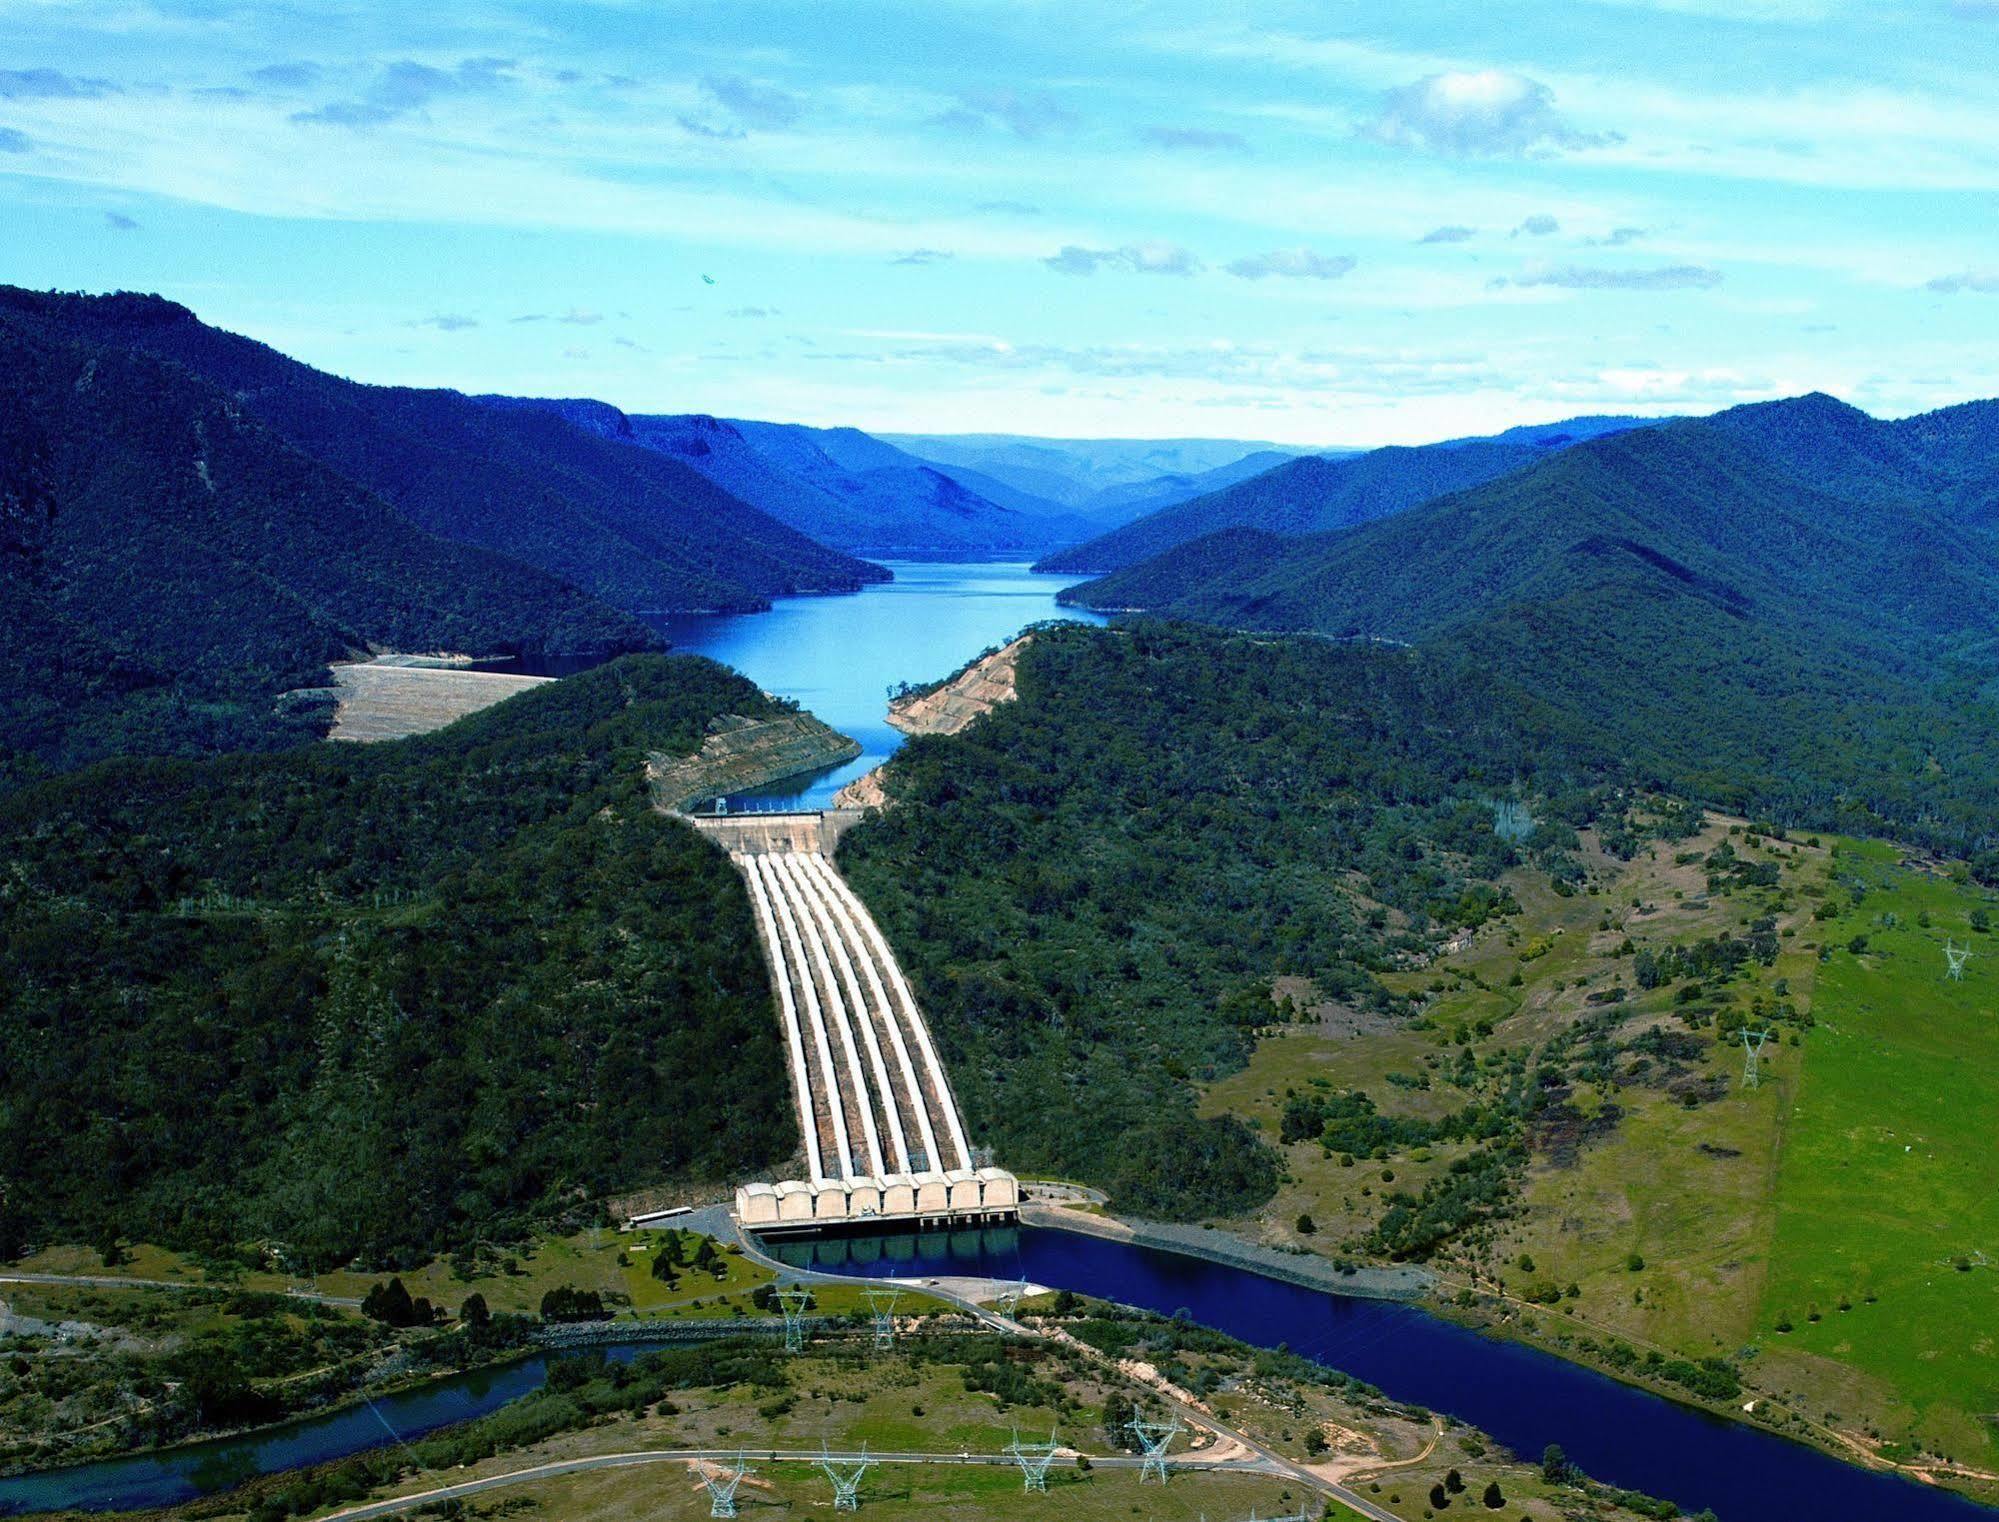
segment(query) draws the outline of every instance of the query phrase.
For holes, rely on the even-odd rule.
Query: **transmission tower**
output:
[[[1022,1443],[1016,1427],[1012,1441],[1006,1450],[1018,1463],[1023,1472],[1025,1490],[1045,1492],[1048,1487],[1047,1478],[1059,1450],[1054,1431],[1046,1443]]]
[[[1026,1281],[1024,1277],[1017,1282],[1006,1285],[997,1296],[996,1306],[1000,1313],[1010,1319],[1016,1315],[1021,1301],[1026,1295]]]
[[[811,1301],[811,1292],[799,1284],[787,1284],[776,1290],[776,1298],[784,1316],[785,1332],[785,1347],[788,1352],[802,1351],[806,1340],[805,1313]]]
[[[1960,948],[1955,945],[1954,940],[1947,940],[1944,952],[1946,963],[1946,978],[1952,981],[1962,981],[1965,965],[1971,954],[1970,946]]]
[[[1745,1063],[1742,1086],[1745,1090],[1757,1088],[1760,1082],[1760,1052],[1772,1034],[1769,1029],[1756,1032],[1745,1030],[1742,1035],[1745,1052]]]
[[[900,1295],[900,1289],[869,1288],[864,1292],[872,1311],[873,1345],[877,1351],[891,1349],[895,1339],[894,1309]]]
[[[711,1518],[733,1518],[737,1517],[736,1493],[742,1482],[753,1474],[753,1470],[745,1465],[740,1449],[734,1469],[723,1469],[718,1473],[711,1473],[701,1483],[711,1493]]]
[[[1168,1481],[1167,1454],[1173,1439],[1183,1430],[1177,1414],[1169,1423],[1148,1422],[1135,1416],[1129,1423],[1129,1429],[1142,1450],[1142,1460],[1140,1482],[1156,1476],[1163,1485]]]
[[[834,1506],[836,1511],[858,1511],[858,1491],[866,1473],[873,1463],[864,1444],[858,1460],[834,1461],[823,1447],[820,1467],[834,1487]]]

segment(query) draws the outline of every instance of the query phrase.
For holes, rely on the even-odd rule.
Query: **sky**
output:
[[[699,412],[897,431],[1232,438],[1329,447],[1419,442],[1587,413],[1681,414],[1818,389],[1891,416],[1999,393],[1999,0],[1602,0],[1261,4],[992,0],[767,4],[760,0],[400,0],[0,0],[0,281],[38,288],[153,290],[322,368],[370,382],[600,398],[636,412]]]

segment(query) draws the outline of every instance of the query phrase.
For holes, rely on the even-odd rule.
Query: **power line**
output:
[[[837,1511],[857,1511],[859,1487],[873,1462],[864,1443],[858,1460],[836,1462],[822,1445],[822,1458],[819,1466],[834,1486],[834,1506]]]
[[[1059,1450],[1054,1430],[1046,1443],[1022,1443],[1016,1428],[1011,1442],[1005,1451],[1014,1458],[1022,1470],[1025,1490],[1045,1492],[1048,1488],[1047,1477]]]
[[[733,1518],[737,1516],[736,1493],[743,1481],[755,1472],[744,1463],[743,1453],[739,1450],[735,1467],[705,1477],[702,1484],[709,1491],[711,1499],[711,1518]]]
[[[864,1293],[872,1310],[873,1346],[878,1352],[892,1348],[895,1340],[894,1308],[901,1293],[899,1289],[870,1287]]]
[[[1149,1422],[1134,1416],[1127,1425],[1142,1451],[1140,1483],[1156,1476],[1163,1485],[1168,1481],[1167,1454],[1173,1439],[1184,1429],[1176,1414],[1168,1423]]]
[[[810,1291],[800,1284],[788,1284],[777,1288],[775,1295],[784,1317],[786,1350],[793,1353],[802,1351],[806,1340],[805,1313],[813,1301]]]

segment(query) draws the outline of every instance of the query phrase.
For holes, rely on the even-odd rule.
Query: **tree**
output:
[[[1500,1486],[1496,1479],[1486,1485],[1482,1498],[1482,1503],[1487,1509],[1496,1510],[1501,1509],[1507,1502]]]
[[[1465,1488],[1465,1483],[1459,1470],[1454,1467],[1447,1472],[1444,1480],[1445,1488],[1453,1495],[1462,1493]]]
[[[1429,1504],[1437,1510],[1449,1509],[1450,1499],[1443,1485],[1439,1483],[1431,1486],[1429,1493]]]
[[[1305,1447],[1308,1454],[1316,1456],[1327,1451],[1330,1445],[1322,1429],[1315,1426],[1305,1437]]]
[[[363,1315],[389,1326],[399,1328],[413,1325],[416,1319],[415,1304],[399,1277],[393,1277],[386,1283],[378,1282],[369,1290],[362,1303]]]
[[[608,1319],[609,1313],[603,1306],[601,1294],[594,1290],[579,1290],[572,1286],[564,1285],[547,1291],[541,1300],[540,1311],[543,1321],[566,1322]]]
[[[1301,1213],[1296,1220],[1296,1231],[1301,1235],[1310,1235],[1316,1233],[1316,1225],[1310,1213]]]
[[[490,1312],[483,1294],[475,1291],[467,1296],[460,1308],[459,1319],[462,1324],[470,1328],[484,1328],[490,1321]]]
[[[1133,1441],[1129,1426],[1137,1410],[1130,1401],[1114,1391],[1106,1397],[1102,1410],[1102,1425],[1107,1440],[1113,1448],[1121,1451],[1132,1449]]]
[[[1558,1443],[1550,1443],[1545,1447],[1541,1460],[1541,1466],[1544,1479],[1551,1483],[1565,1483],[1569,1477],[1570,1467],[1563,1449]]]

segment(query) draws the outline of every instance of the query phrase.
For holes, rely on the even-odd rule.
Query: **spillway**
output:
[[[768,822],[754,832],[705,830],[724,847],[748,886],[783,1029],[790,1085],[803,1143],[807,1179],[745,1184],[737,1193],[737,1215],[744,1225],[767,1231],[808,1231],[902,1219],[924,1222],[1005,1219],[1015,1216],[1020,1191],[1014,1175],[996,1167],[976,1167],[964,1123],[924,1015],[880,928],[827,856],[832,840],[808,815],[790,823]]]

